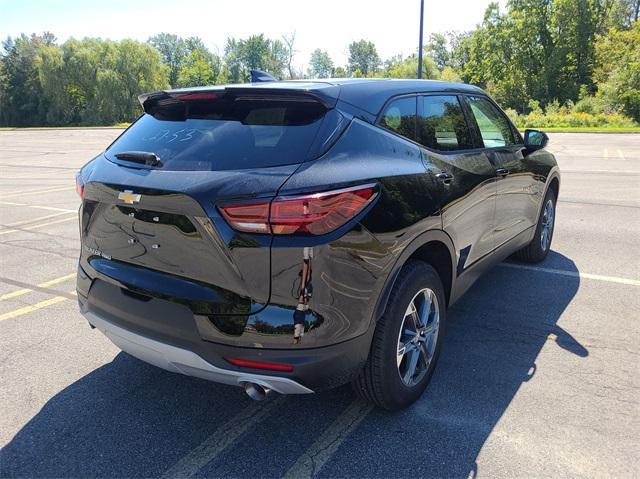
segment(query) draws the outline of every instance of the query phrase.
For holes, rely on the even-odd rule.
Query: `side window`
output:
[[[380,125],[405,137],[412,140],[417,140],[415,135],[417,110],[416,97],[404,97],[391,102],[386,108],[380,120]]]
[[[470,131],[457,96],[430,96],[421,96],[422,110],[418,120],[418,141],[427,147],[442,151],[451,151],[474,148]]]
[[[499,147],[517,144],[518,142],[505,115],[501,112],[490,102],[486,99],[481,97],[468,97],[469,103],[478,126],[485,146],[487,148]]]

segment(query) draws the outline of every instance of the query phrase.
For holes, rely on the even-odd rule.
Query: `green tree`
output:
[[[598,96],[606,101],[613,107],[619,109],[636,120],[640,122],[640,47],[640,21],[635,21],[630,30],[610,30],[607,35],[598,36],[595,47],[596,51],[596,58],[595,79],[598,83]]]
[[[401,55],[397,55],[388,59],[385,63],[382,73],[382,77],[393,78],[417,78],[418,68],[418,62],[417,53],[405,58]],[[422,77],[426,79],[438,79],[440,76],[436,63],[429,55],[423,55]]]
[[[563,103],[569,100],[575,101],[578,97],[581,87],[585,86],[590,90],[594,90],[592,76],[595,57],[594,45],[596,32],[598,27],[598,14],[599,10],[597,0],[554,0],[554,10],[550,26],[554,45],[553,53],[550,58],[550,71],[552,75],[550,88],[551,96]]]
[[[349,71],[353,73],[358,69],[364,77],[375,75],[381,62],[375,46],[372,42],[363,39],[356,42],[352,42],[349,46],[349,52],[348,67]]]
[[[83,122],[89,124],[110,124],[126,121],[132,121],[141,111],[137,98],[140,93],[168,88],[168,67],[163,64],[157,50],[150,45],[141,43],[131,40],[125,40],[118,42],[98,40],[94,47],[99,51],[99,60],[96,66],[95,83],[94,91],[89,94],[86,108],[82,114]]]
[[[309,71],[309,75],[313,78],[328,78],[333,76],[334,72],[334,65],[332,59],[326,51],[320,49],[316,49],[311,53],[309,64],[310,64]]]
[[[447,45],[447,38],[443,35],[438,33],[430,34],[426,49],[428,53],[434,61],[439,70],[443,70],[449,63],[450,54]]]
[[[440,80],[444,81],[453,82],[459,82],[457,83],[463,82],[461,78],[453,68],[449,66],[446,66],[440,73]]]
[[[178,72],[178,77],[176,82],[176,86],[181,87],[202,86],[211,85],[216,83],[221,72],[222,66],[220,58],[215,54],[210,51],[199,37],[190,37],[184,40],[185,50],[188,53],[182,62]]]
[[[333,77],[338,78],[344,78],[348,77],[348,73],[345,68],[341,66],[337,66],[334,70],[333,75]]]
[[[193,50],[188,56],[181,67],[179,73],[176,86],[180,87],[203,86],[215,84],[217,76],[210,59],[199,50]]]
[[[172,88],[178,86],[178,77],[182,66],[189,54],[187,45],[184,39],[174,34],[165,33],[161,33],[150,38],[148,42],[157,49],[160,53],[163,63],[167,65],[169,69],[169,83]]]
[[[3,114],[7,123],[16,126],[26,126],[46,123],[47,101],[43,94],[43,90],[38,73],[38,67],[42,48],[53,45],[56,39],[49,32],[40,36],[33,34],[29,37],[23,34],[15,39],[7,38],[3,43],[4,94]]]
[[[51,46],[41,49],[41,61],[38,68],[43,92],[48,101],[47,124],[77,124],[82,122],[87,113],[88,104],[93,101],[96,93],[97,81],[97,74],[100,69],[104,54],[105,42],[98,39],[88,39],[78,40],[71,38],[59,47]]]
[[[8,118],[7,116],[8,112],[6,107],[7,103],[7,98],[8,78],[5,69],[4,58],[0,55],[0,125],[4,125],[8,124]]]
[[[470,60],[471,38],[473,33],[469,32],[464,32],[460,33],[456,32],[450,32],[448,35],[448,43],[450,48],[449,59],[449,64],[451,67],[460,77],[464,82],[469,82],[469,79],[465,73],[468,69],[467,64]]]
[[[594,64],[594,39],[599,27],[602,2],[621,0],[509,0],[507,12],[501,13],[497,3],[489,4],[482,24],[460,43],[455,45],[452,63],[458,70],[462,79],[486,88],[504,105],[522,111],[527,109],[528,100],[532,98],[544,105],[555,99],[562,103],[577,100],[582,86],[593,91],[592,73]]]
[[[630,29],[634,23],[640,18],[640,0],[601,0],[599,3],[599,19],[600,17],[599,33],[603,34],[610,29],[623,30]]]
[[[283,35],[282,40],[285,51],[286,67],[288,74],[288,79],[294,79],[297,75],[294,68],[293,64],[293,60],[297,52],[295,49],[295,43],[296,33],[295,31],[287,35]]]
[[[277,78],[284,78],[287,72],[290,53],[284,43],[279,40],[269,41],[269,47],[266,59],[266,71],[270,73]]]
[[[288,53],[283,43],[279,40],[273,41],[267,38],[262,33],[258,35],[254,35],[246,39],[237,40],[234,38],[229,38],[225,47],[225,53],[224,60],[227,68],[229,81],[236,83],[247,81],[251,69],[256,69],[265,71],[276,77],[282,77],[286,67],[288,59]]]

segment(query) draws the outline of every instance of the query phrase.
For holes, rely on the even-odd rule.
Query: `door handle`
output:
[[[435,175],[437,179],[441,181],[445,184],[450,184],[454,178],[453,175],[445,171],[441,171],[441,172]]]
[[[509,170],[504,168],[499,168],[495,170],[495,171],[498,176],[504,177],[508,175],[509,174]]]

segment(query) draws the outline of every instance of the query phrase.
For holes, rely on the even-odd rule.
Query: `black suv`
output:
[[[81,199],[80,220],[82,248],[78,270],[77,291],[82,314],[121,349],[141,359],[171,371],[244,387],[249,395],[259,400],[270,390],[285,394],[309,393],[351,382],[358,393],[385,409],[398,409],[413,403],[425,389],[435,367],[446,321],[446,311],[488,268],[515,253],[525,261],[541,261],[549,253],[560,176],[554,157],[544,150],[546,134],[530,129],[522,136],[496,104],[479,88],[461,84],[416,80],[342,79],[259,83],[163,91],[140,96],[144,114],[76,176]]]

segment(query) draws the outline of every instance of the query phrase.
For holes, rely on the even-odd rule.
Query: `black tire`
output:
[[[555,227],[556,199],[555,192],[549,188],[545,196],[539,216],[534,236],[531,242],[525,247],[514,254],[515,258],[521,261],[531,263],[538,263],[544,260],[548,254],[550,249]],[[545,249],[542,239],[543,229],[545,224],[546,204],[551,201],[553,215],[551,227]]]
[[[367,363],[352,384],[355,391],[358,395],[380,407],[389,410],[398,410],[409,406],[421,396],[429,382],[437,362],[446,321],[446,306],[444,290],[440,277],[432,266],[422,261],[410,260],[401,270],[395,283],[386,308],[376,327]],[[417,294],[432,294],[429,292],[421,293],[426,287],[430,290],[438,301],[432,301],[434,313],[437,309],[439,317],[438,326],[429,344],[433,349],[431,360],[427,363],[423,356],[418,360],[423,367],[422,372],[416,377],[421,377],[414,385],[408,386],[400,375],[401,366],[397,362],[401,328],[404,330],[405,313]],[[420,343],[416,343],[415,350],[419,350]]]

